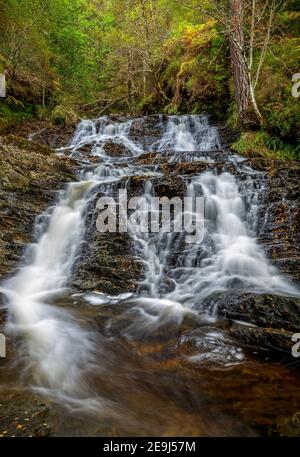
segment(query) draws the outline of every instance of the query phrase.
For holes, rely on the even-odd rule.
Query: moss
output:
[[[2,131],[17,124],[19,124],[33,117],[33,113],[32,106],[28,105],[27,106],[14,104],[8,105],[7,101],[0,100],[0,131]]]
[[[9,143],[9,145],[14,147],[18,150],[23,150],[30,153],[36,153],[46,155],[51,155],[55,153],[52,149],[45,145],[31,141],[19,136],[12,134],[10,134],[5,136],[5,143]]]
[[[78,116],[76,112],[74,111],[72,107],[62,103],[62,104],[56,106],[52,112],[50,118],[52,122],[56,125],[65,124],[72,124],[78,121]]]
[[[250,157],[260,157],[272,159],[287,160],[293,160],[298,159],[296,151],[294,151],[283,144],[283,148],[275,150],[266,145],[268,144],[272,144],[272,139],[267,133],[263,131],[257,132],[248,131],[241,134],[240,138],[231,145],[231,149],[239,154],[243,156]]]

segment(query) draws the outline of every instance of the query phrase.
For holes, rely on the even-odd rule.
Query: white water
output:
[[[99,347],[96,346],[95,335],[87,330],[83,329],[72,315],[63,309],[51,304],[52,300],[66,292],[78,250],[84,234],[84,210],[89,201],[89,191],[96,185],[103,184],[106,192],[110,189],[109,185],[117,181],[127,174],[135,174],[135,167],[116,167],[111,164],[111,160],[107,157],[107,163],[99,165],[92,171],[82,172],[82,181],[69,184],[66,191],[62,193],[56,205],[48,210],[43,217],[38,220],[35,227],[37,242],[27,248],[21,267],[13,277],[2,284],[0,291],[6,296],[8,313],[7,331],[14,335],[21,337],[23,341],[20,350],[20,358],[31,380],[31,386],[57,398],[73,407],[101,411],[103,407],[108,408],[107,402],[102,399],[95,399],[87,387],[85,379],[86,373],[96,369],[96,353],[99,360]],[[84,120],[79,126],[69,147],[63,149],[74,151],[86,144],[91,144],[93,155],[106,156],[101,146],[108,140],[113,140],[125,145],[131,154],[143,151],[127,138],[132,121],[114,125],[102,125],[97,133],[96,123]]]
[[[153,145],[154,149],[160,152],[168,150],[177,151],[210,151],[216,149],[220,149],[220,144],[217,129],[209,125],[207,116],[185,115],[181,116],[170,116],[168,122],[166,131],[161,139],[158,143]]]
[[[59,394],[60,398],[93,401],[83,381],[85,372],[94,367],[96,349],[93,334],[81,327],[74,317],[62,309],[52,305],[50,300],[66,291],[83,233],[83,212],[89,200],[89,191],[96,185],[102,185],[105,193],[112,191],[110,185],[126,176],[148,172],[147,168],[129,163],[132,157],[144,152],[142,147],[129,138],[132,121],[110,124],[107,118],[96,121],[83,121],[78,127],[71,144],[65,150],[75,154],[82,146],[90,145],[92,155],[101,157],[103,163],[92,170],[83,172],[81,182],[70,184],[55,206],[47,213],[46,222],[36,225],[36,232],[40,234],[36,243],[28,248],[24,258],[25,262],[13,277],[3,284],[1,290],[6,295],[9,314],[8,328],[22,338],[22,356],[28,369],[33,375],[33,384]],[[250,198],[250,206],[247,210],[236,179],[228,173],[217,175],[207,172],[187,181],[187,195],[205,195],[205,235],[202,244],[187,245],[183,242],[185,234],[154,234],[142,233],[135,227],[129,227],[136,253],[144,264],[144,274],[137,296],[130,298],[122,296],[119,300],[132,304],[131,312],[136,316],[135,326],[150,331],[167,322],[179,324],[187,314],[194,318],[204,313],[202,302],[215,294],[236,288],[250,291],[269,292],[288,295],[299,295],[297,290],[282,278],[270,264],[255,240],[255,218],[246,216],[256,214],[255,199]],[[207,118],[203,116],[172,116],[169,120],[165,133],[158,144],[152,146],[163,154],[165,150],[188,151],[209,151],[221,148],[217,130],[209,126]],[[129,156],[117,158],[108,157],[102,146],[108,141],[114,141],[126,147]],[[155,190],[148,182],[144,190],[147,199],[155,194]],[[98,303],[110,302],[110,298],[101,296]],[[97,304],[97,297],[91,296],[90,302]],[[173,255],[177,261],[169,262]]]
[[[187,196],[204,196],[205,208],[204,229],[204,238],[201,243],[185,244],[186,233],[141,233],[135,225],[130,230],[136,251],[143,261],[145,274],[140,284],[140,294],[149,297],[136,299],[143,307],[141,313],[151,327],[154,320],[160,323],[167,310],[169,317],[180,322],[188,312],[203,313],[202,318],[211,320],[216,314],[213,306],[208,313],[202,306],[205,300],[232,289],[262,293],[270,293],[291,296],[299,296],[299,290],[282,277],[274,266],[272,266],[257,243],[255,235],[257,207],[255,194],[249,185],[247,200],[241,193],[234,175],[228,173],[216,174],[212,172],[205,172],[187,181]],[[213,151],[220,146],[217,129],[209,127],[207,119],[190,116],[171,117],[157,151],[172,149],[179,151],[201,151]],[[155,194],[155,190],[149,184],[145,186],[144,196],[148,199]],[[248,208],[244,205],[248,199]],[[148,311],[152,304],[152,311]]]
[[[91,154],[96,156],[101,157],[105,160],[109,161],[109,158],[103,149],[103,145],[110,141],[124,146],[127,150],[129,155],[140,155],[143,151],[140,147],[129,138],[130,129],[132,125],[132,120],[119,123],[110,123],[108,118],[102,118],[100,123],[89,120],[83,120],[79,125],[71,142],[69,147],[66,149],[70,149],[74,152],[86,145],[91,145]]]
[[[36,234],[41,234],[37,242],[28,247],[25,256],[25,265],[10,279],[3,284],[1,291],[6,295],[8,302],[9,319],[7,326],[8,331],[22,337],[23,341],[20,356],[32,381],[33,386],[45,389],[49,393],[55,393],[66,400],[75,399],[80,393],[84,398],[86,394],[84,387],[83,374],[89,367],[92,362],[92,355],[94,348],[92,336],[86,331],[81,328],[73,317],[62,309],[49,304],[53,298],[63,292],[71,273],[78,246],[83,234],[83,225],[82,214],[85,198],[91,183],[82,181],[82,183],[74,183],[69,185],[65,193],[59,200],[57,205],[46,213],[44,223],[37,223],[35,228]]]

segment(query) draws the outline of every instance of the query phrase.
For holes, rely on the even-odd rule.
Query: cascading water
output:
[[[61,197],[56,205],[47,212],[42,222],[38,222],[35,228],[36,234],[40,235],[36,243],[29,246],[25,254],[25,265],[10,279],[3,284],[1,290],[7,297],[9,315],[8,330],[24,338],[21,352],[26,370],[34,377],[33,384],[51,391],[58,391],[59,395],[66,396],[77,396],[82,390],[81,376],[84,371],[82,367],[88,368],[93,350],[93,340],[90,334],[79,326],[74,318],[62,309],[49,304],[54,297],[62,293],[70,276],[77,250],[83,234],[83,225],[82,214],[84,206],[85,197],[92,182],[84,181],[77,183],[70,184],[65,193]]]
[[[180,321],[189,310],[203,311],[202,305],[205,300],[223,292],[236,289],[262,293],[271,293],[292,296],[299,296],[299,291],[280,276],[277,270],[270,264],[255,239],[255,217],[246,217],[256,213],[255,193],[248,189],[249,206],[247,210],[235,176],[227,172],[219,175],[209,171],[186,181],[187,195],[193,198],[204,196],[204,233],[202,242],[186,245],[184,241],[185,233],[142,233],[135,225],[130,229],[137,252],[145,263],[145,276],[141,284],[141,293],[146,295],[147,299],[135,299],[149,308],[150,304],[163,315],[165,307],[170,308],[170,318],[175,318]],[[215,151],[220,145],[217,129],[209,127],[206,117],[184,116],[170,118],[166,131],[157,148],[158,152],[173,149],[177,151]],[[146,200],[155,195],[155,190],[147,185],[145,191]],[[146,315],[143,309],[143,314],[149,317],[150,324],[153,319],[152,313]],[[175,251],[177,260],[172,259]],[[210,314],[215,311],[212,307]]]
[[[28,247],[24,256],[24,264],[12,278],[4,282],[0,290],[6,298],[9,317],[7,326],[8,332],[25,337],[20,351],[27,371],[33,374],[33,386],[70,403],[82,404],[83,407],[99,409],[101,405],[89,398],[90,393],[83,380],[84,375],[95,362],[95,348],[94,334],[83,329],[72,315],[60,308],[50,304],[54,297],[64,293],[71,275],[77,252],[84,233],[83,228],[84,210],[89,201],[89,192],[93,186],[103,184],[105,193],[106,187],[127,175],[135,174],[135,167],[115,167],[102,149],[102,145],[112,140],[124,145],[132,155],[143,151],[128,138],[131,121],[115,125],[106,125],[105,118],[98,131],[95,122],[85,120],[78,126],[70,146],[61,150],[71,150],[71,155],[76,153],[77,149],[87,144],[92,145],[92,154],[106,157],[106,164],[98,166],[92,171],[81,172],[81,182],[71,183],[58,200],[57,204],[46,213],[42,223],[38,221],[35,227],[38,241]],[[124,161],[123,156],[118,162]]]
[[[84,148],[88,147],[90,155],[99,157],[103,163],[82,170],[79,182],[70,184],[54,206],[45,215],[43,223],[36,223],[37,241],[28,248],[24,257],[24,263],[12,278],[3,283],[0,290],[6,297],[9,316],[8,329],[23,338],[22,353],[27,370],[33,374],[33,385],[65,401],[86,402],[87,407],[100,408],[102,400],[98,394],[91,393],[85,381],[85,373],[99,365],[99,347],[96,347],[94,331],[83,328],[75,316],[61,308],[52,304],[53,298],[67,293],[67,287],[84,233],[84,211],[88,204],[94,187],[101,187],[103,194],[110,195],[114,185],[123,178],[135,175],[150,175],[144,189],[144,196],[148,202],[156,193],[150,178],[159,175],[153,168],[134,162],[134,158],[144,153],[143,147],[131,138],[132,121],[110,123],[108,116],[95,121],[85,120],[80,123],[69,146],[58,151],[77,156],[84,162]],[[191,197],[204,196],[204,230],[202,243],[185,244],[185,233],[142,233],[135,224],[128,225],[134,251],[144,266],[137,293],[132,296],[110,297],[91,293],[85,301],[94,305],[106,303],[121,304],[132,320],[124,333],[127,337],[132,330],[152,331],[169,322],[180,324],[186,315],[195,320],[211,320],[211,314],[202,306],[206,299],[233,289],[299,296],[298,290],[283,279],[266,258],[255,237],[256,209],[255,192],[248,188],[248,195],[243,195],[237,179],[227,171],[220,175],[207,171],[192,178],[185,178],[186,195]],[[210,126],[206,116],[170,116],[162,139],[153,142],[151,149],[165,155],[169,154],[169,163],[174,159],[169,151],[174,151],[179,161],[181,152],[188,152],[199,160],[214,161],[216,157],[215,152],[222,154],[217,129]],[[104,146],[110,141],[123,146],[124,154],[117,157],[111,157]],[[208,333],[209,344],[216,339],[214,331]],[[242,356],[239,350],[232,358],[239,361]]]
[[[130,131],[132,124],[132,120],[126,121],[119,123],[110,123],[109,118],[102,118],[100,123],[88,120],[84,120],[80,123],[70,144],[67,149],[72,150],[73,154],[79,149],[87,145],[92,145],[91,154],[99,157],[103,157],[103,159],[109,161],[109,157],[106,153],[103,147],[107,142],[112,141],[117,144],[124,145],[129,155],[139,155],[144,151],[138,145],[129,138]],[[67,148],[62,148],[63,150]]]
[[[178,151],[209,151],[217,149],[220,149],[220,144],[217,129],[209,125],[207,116],[185,115],[183,116],[170,116],[168,122],[166,131],[160,141],[152,146],[152,149],[162,152],[167,150]]]
[[[257,244],[253,232],[253,227],[249,226],[246,219],[246,209],[235,178],[230,173],[223,173],[218,176],[210,172],[206,172],[190,181],[189,191],[193,196],[200,192],[204,196],[205,208],[205,232],[203,242],[204,249],[199,257],[199,246],[195,246],[186,251],[179,266],[179,275],[176,267],[173,271],[174,276],[178,278],[174,291],[169,294],[171,298],[175,298],[192,306],[199,305],[208,297],[234,288],[243,290],[291,295],[297,294],[297,290],[280,277],[275,268],[270,265],[262,251]]]

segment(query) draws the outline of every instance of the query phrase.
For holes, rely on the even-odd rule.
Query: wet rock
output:
[[[270,350],[272,352],[284,352],[290,355],[293,344],[291,338],[294,333],[300,332],[300,299],[267,294],[242,293],[231,294],[227,293],[214,302],[217,308],[218,315],[227,319],[245,322],[245,324],[252,324],[252,326],[236,323],[231,327],[231,333],[248,345]]]
[[[161,167],[162,171],[166,174],[173,173],[180,175],[178,176],[191,175],[196,175],[201,173],[205,171],[209,168],[209,164],[206,162],[196,161],[198,162],[191,162],[169,163],[164,163]]]
[[[294,333],[281,329],[254,327],[234,323],[230,330],[230,334],[242,341],[243,343],[257,352],[262,354],[267,352],[272,354],[272,356],[282,356],[287,358],[287,360],[292,359],[291,351],[293,346],[292,337]]]
[[[95,192],[92,201],[87,210],[87,215],[85,219],[85,241],[83,245],[78,263],[75,269],[75,278],[72,285],[83,290],[96,290],[113,295],[125,292],[135,291],[138,287],[138,283],[142,275],[142,268],[140,262],[135,256],[134,249],[130,236],[126,233],[119,233],[118,230],[114,233],[100,233],[97,229],[96,224],[96,220],[99,213],[96,207],[97,198],[103,196],[101,186]],[[156,196],[160,197],[165,196],[171,198],[175,196],[179,196],[183,197],[185,190],[185,186],[183,180],[177,176],[173,176],[159,177],[146,175],[144,176],[133,176],[124,178],[120,181],[119,185],[115,187],[113,195],[117,198],[117,192],[118,188],[126,188],[128,192],[128,197],[141,196],[144,191],[145,183],[150,180],[154,187]]]
[[[110,140],[111,141],[107,141],[103,146],[103,148],[106,154],[113,157],[118,157],[123,156],[130,155],[130,153],[127,149],[123,144],[114,142]]]
[[[156,142],[161,136],[168,121],[167,116],[161,115],[152,115],[141,118],[134,119],[130,130],[130,138],[134,141],[138,141],[142,145],[144,150],[146,150]]]
[[[280,329],[285,329],[289,331],[300,331],[300,299],[268,294],[256,294],[252,293],[232,294],[228,293],[223,295],[220,299],[216,301],[219,315],[231,319],[242,320],[261,327],[270,327]]]
[[[230,147],[230,145],[238,139],[240,135],[240,133],[239,129],[230,127],[225,123],[221,122],[213,122],[214,125],[218,128],[218,132],[220,141],[224,148],[225,147]]]
[[[122,178],[121,182],[120,183],[120,188],[126,188],[128,193],[128,197],[130,198],[138,196],[141,196],[144,192],[145,183],[152,179],[151,178],[150,176],[146,175],[142,175],[140,176],[134,176]]]
[[[76,152],[79,152],[84,155],[88,155],[90,153],[93,146],[93,144],[90,144],[88,143],[76,149]],[[91,158],[92,157],[89,157],[89,161]]]
[[[49,417],[50,415],[49,406],[31,393],[27,393],[23,391],[14,390],[6,391],[3,387],[0,391],[0,437],[26,437],[24,436],[40,437],[51,436],[51,425],[49,425]]]
[[[178,163],[183,162],[187,163],[196,162],[205,162],[209,164],[213,167],[218,163],[225,164],[229,159],[230,151],[222,149],[215,150],[211,150],[207,151],[203,150],[197,151],[198,150],[192,151],[176,151],[172,150],[164,151],[161,153],[163,157],[165,157],[169,163]]]
[[[258,160],[260,166],[266,165],[266,189],[263,193],[259,214],[258,225],[258,240],[264,247],[266,254],[279,269],[282,272],[286,274],[288,278],[299,284],[300,278],[300,208],[299,201],[300,193],[299,189],[300,165],[298,162],[293,162],[273,161],[273,163],[267,165],[265,160]],[[250,162],[254,164],[255,160]]]
[[[127,233],[103,233],[99,232],[96,225],[96,221],[99,213],[96,207],[97,199],[103,195],[101,190],[96,190],[87,210],[85,221],[85,241],[80,253],[80,259],[75,267],[74,278],[72,285],[82,290],[94,290],[103,292],[112,295],[136,290],[138,281],[140,277],[141,268],[139,262],[135,259],[130,239]]]
[[[138,165],[154,165],[167,162],[167,157],[159,153],[155,152],[150,152],[142,154],[133,162]]]
[[[183,199],[186,191],[186,187],[184,182],[179,175],[167,175],[166,177],[158,178],[153,178],[153,183],[155,191],[155,195],[159,197],[169,197],[167,198],[177,197],[177,196]]]

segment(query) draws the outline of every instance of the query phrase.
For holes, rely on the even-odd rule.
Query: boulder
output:
[[[106,154],[113,157],[117,157],[130,155],[130,153],[126,147],[121,143],[119,143],[109,140],[103,146],[103,148]]]
[[[296,298],[267,294],[241,293],[228,293],[223,295],[214,301],[217,308],[217,314],[223,318],[235,321],[231,328],[231,333],[246,344],[259,350],[264,350],[266,349],[272,353],[285,353],[288,357],[292,357],[291,350],[293,345],[292,336],[295,333],[300,333],[300,299]]]

